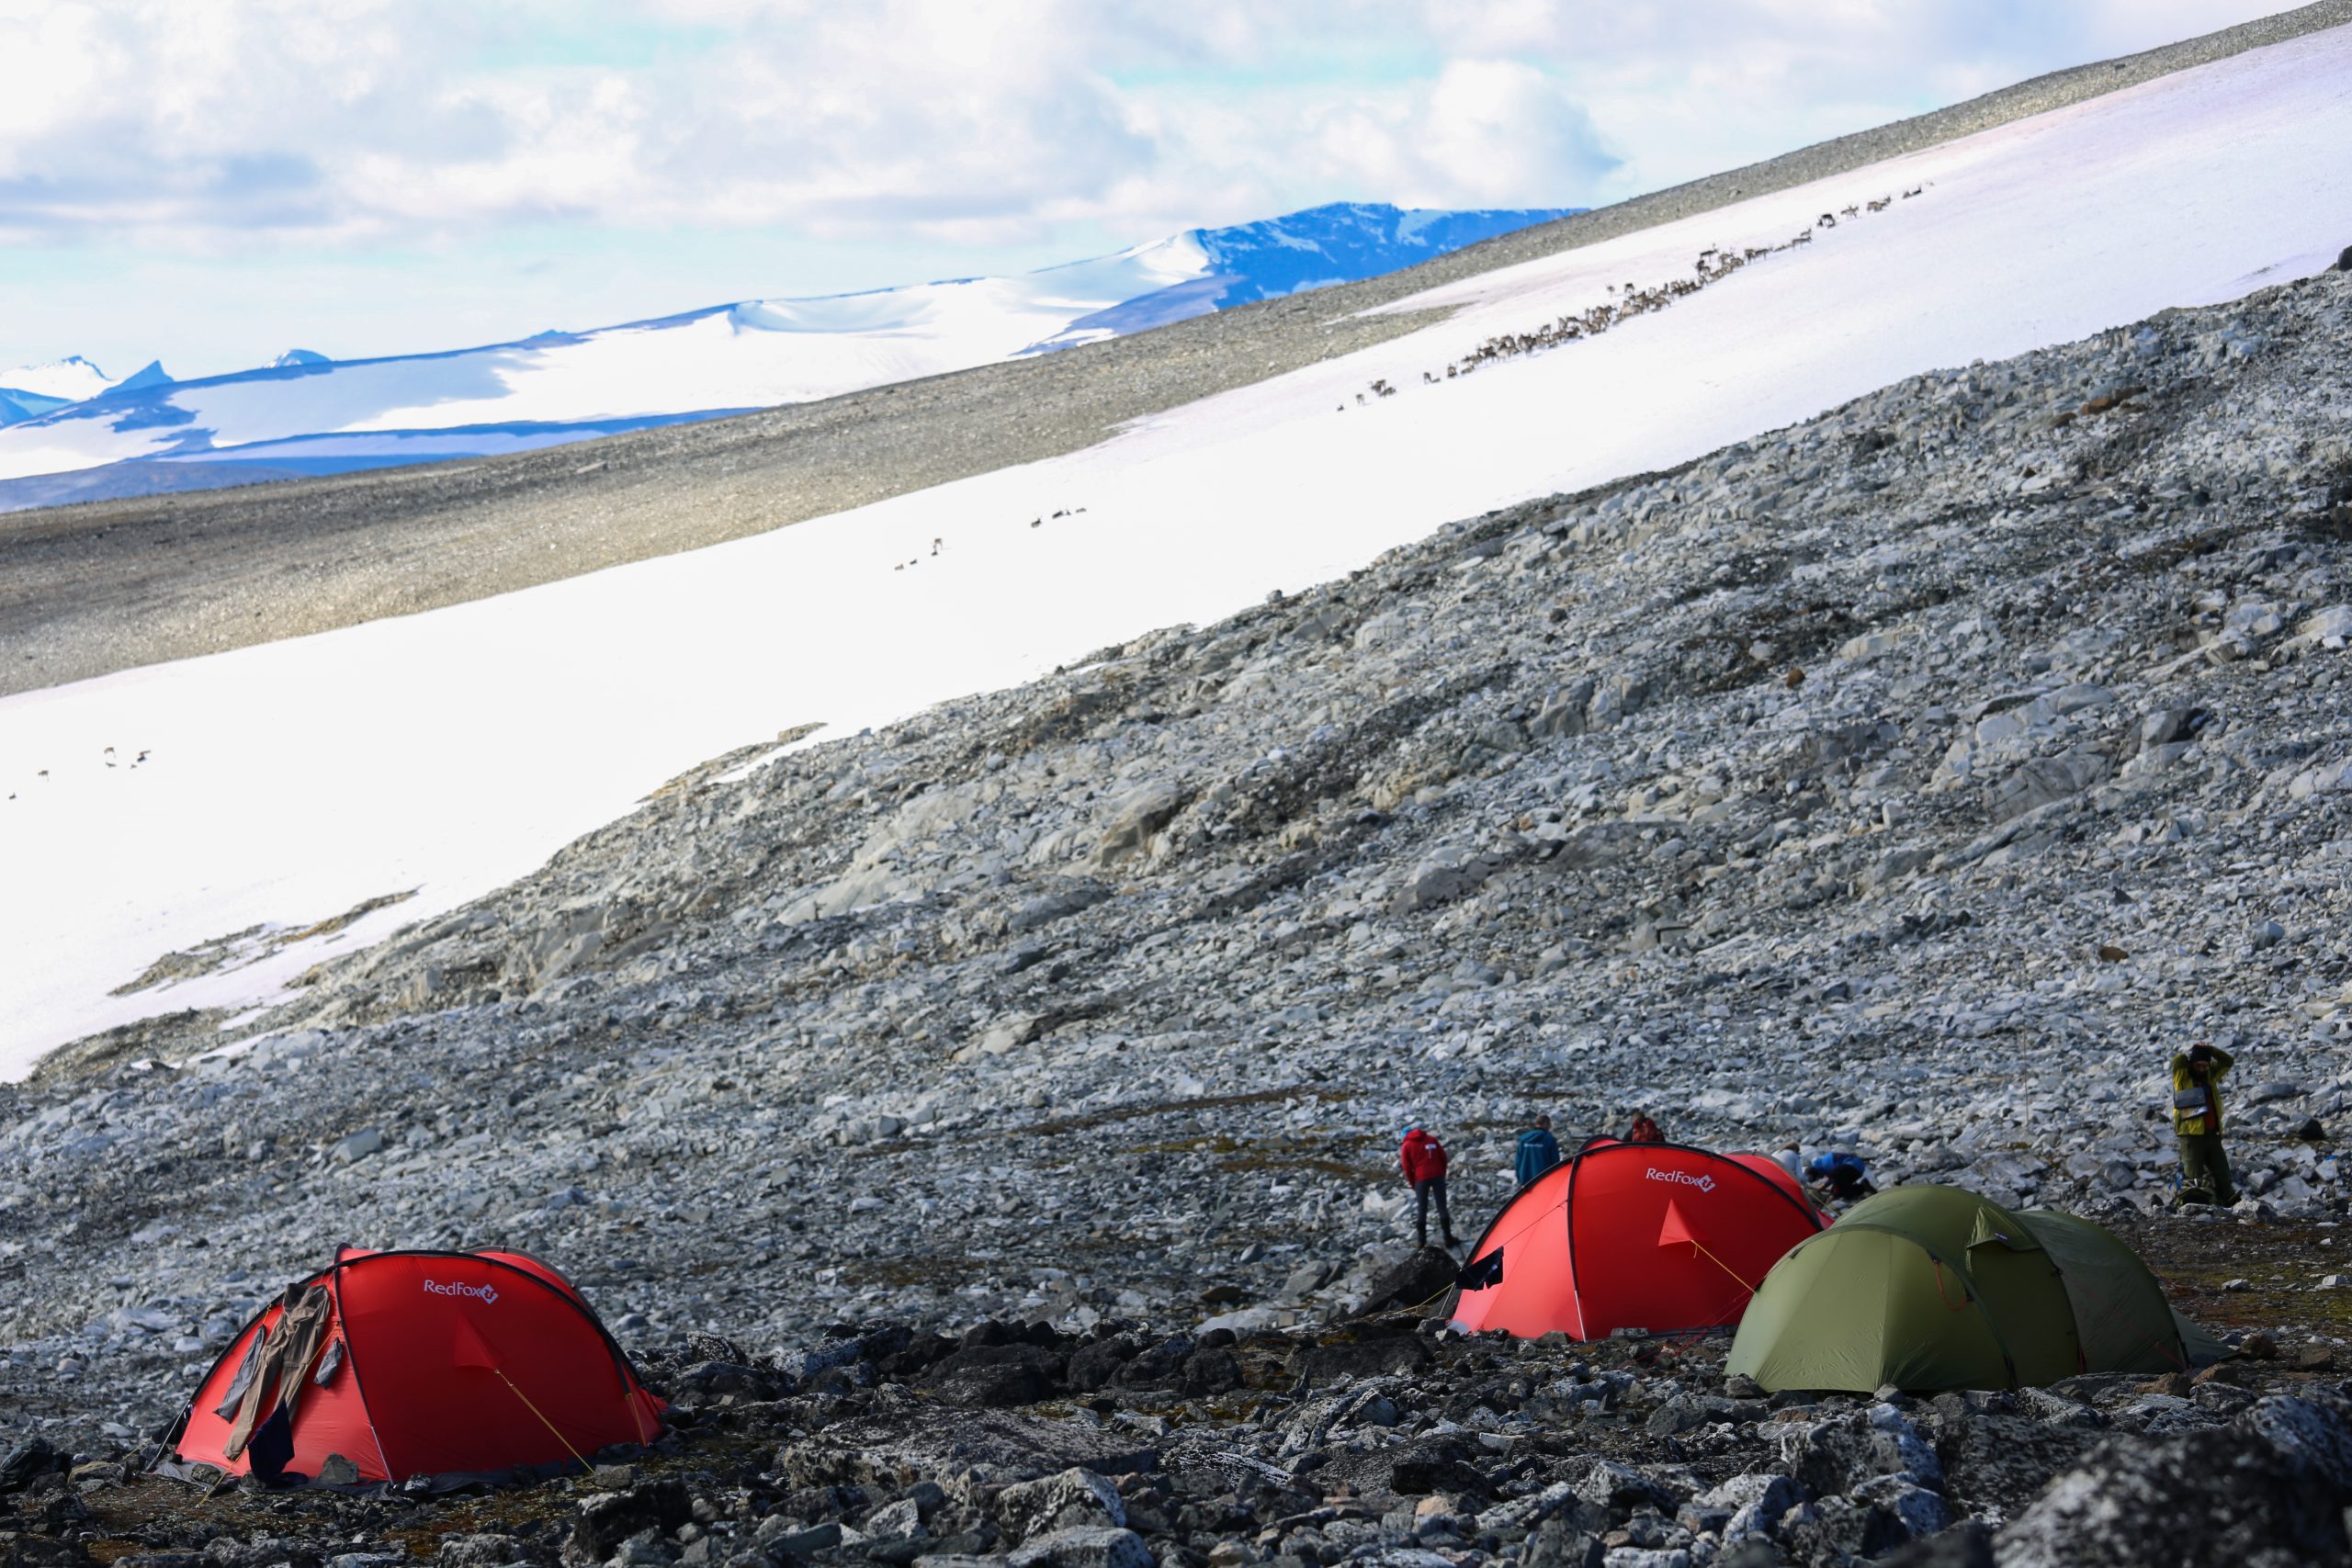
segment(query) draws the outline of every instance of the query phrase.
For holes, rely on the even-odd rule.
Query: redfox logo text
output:
[[[498,1298],[498,1292],[493,1284],[474,1285],[455,1281],[444,1283],[426,1279],[422,1282],[424,1292],[445,1296],[472,1297],[487,1304],[493,1304]]]
[[[1645,1171],[1645,1179],[1691,1187],[1702,1191],[1712,1192],[1716,1185],[1713,1176],[1696,1176],[1683,1171],[1663,1170],[1649,1167]]]

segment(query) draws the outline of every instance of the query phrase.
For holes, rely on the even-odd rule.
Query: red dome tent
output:
[[[1667,1332],[1734,1325],[1769,1269],[1791,1247],[1823,1226],[1802,1185],[1770,1156],[1721,1154],[1668,1144],[1636,1145],[1598,1137],[1516,1193],[1480,1236],[1462,1274],[1453,1323],[1464,1331],[1501,1330],[1523,1338],[1556,1330],[1588,1341],[1628,1326]]]
[[[579,1461],[613,1444],[649,1442],[660,1433],[664,1403],[642,1388],[627,1359],[576,1290],[549,1266],[518,1252],[366,1251],[344,1247],[333,1267],[288,1288],[232,1342],[200,1384],[179,1432],[175,1458],[272,1482],[401,1483],[417,1476],[474,1476]]]

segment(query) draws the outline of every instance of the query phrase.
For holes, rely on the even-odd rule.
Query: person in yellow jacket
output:
[[[2182,1201],[2234,1203],[2236,1196],[2222,1139],[2223,1111],[2219,1085],[2233,1063],[2231,1055],[2202,1042],[2172,1057],[2173,1114],[2183,1171]]]

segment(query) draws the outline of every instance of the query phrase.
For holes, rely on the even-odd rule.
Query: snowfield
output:
[[[1265,297],[1393,270],[1561,214],[1553,210],[1443,212],[1344,203],[1225,230],[1194,230],[1114,254],[1016,276],[968,278],[818,299],[752,300],[595,331],[458,351],[347,362],[289,352],[267,368],[117,393],[0,431],[0,481],[143,458],[273,462],[291,458],[325,468],[337,458],[419,460],[530,449],[696,413],[706,417],[818,399],[1093,341]],[[51,382],[93,399],[110,385],[81,361],[40,368]]]
[[[170,378],[154,362],[119,381],[107,377],[98,367],[77,355],[61,360],[0,370],[0,428],[36,419],[114,390],[130,390],[169,383]]]
[[[39,397],[74,402],[98,396],[116,384],[96,367],[76,355],[58,361],[0,371],[0,389],[29,393]]]
[[[2174,306],[2218,301],[2321,269],[2352,239],[2352,28],[2250,52],[1889,164],[1472,280],[1397,306],[1461,305],[1446,324],[1152,419],[1085,453],[962,481],[753,538],[408,617],[0,700],[0,849],[13,894],[0,908],[0,1068],[21,1073],[45,1047],[161,1010],[256,1003],[304,965],[503,884],[699,761],[809,721],[842,735],[967,691],[1010,684],[1153,626],[1219,616],[1268,593],[1334,577],[1454,517],[1674,463],[1778,427],[1913,373],[2067,341]],[[1831,211],[1896,198],[1604,335],[1443,378],[1479,342],[1611,302],[1611,288],[1688,277],[1704,248],[1778,245]],[[416,897],[229,972],[112,997],[163,953],[261,925],[298,929],[413,887]]]

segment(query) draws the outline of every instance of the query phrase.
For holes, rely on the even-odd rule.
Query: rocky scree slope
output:
[[[1206,627],[1158,631],[1027,688],[969,698],[869,736],[721,757],[510,888],[317,974],[242,1055],[143,1069],[122,1055],[175,1044],[166,1030],[92,1043],[0,1100],[0,1422],[120,1442],[163,1418],[248,1311],[335,1245],[521,1245],[573,1271],[631,1346],[675,1348],[695,1329],[792,1345],[837,1322],[956,1328],[980,1318],[1295,1334],[1372,1303],[1404,1227],[1392,1144],[1408,1112],[1451,1142],[1465,1230],[1505,1195],[1510,1133],[1536,1107],[1577,1133],[1647,1107],[1683,1140],[1744,1148],[1853,1144],[1890,1179],[1955,1181],[1998,1199],[2118,1215],[2169,1199],[2163,1058],[2197,1037],[2238,1052],[2234,1144],[2249,1198],[2216,1227],[2306,1226],[2316,1280],[2344,1201],[2330,1135],[2346,1097],[2343,809],[2352,754],[2339,689],[2352,631],[2352,276],[2333,275],[2014,360],[1926,376],[1678,470],[1472,520],[1335,583]]]

